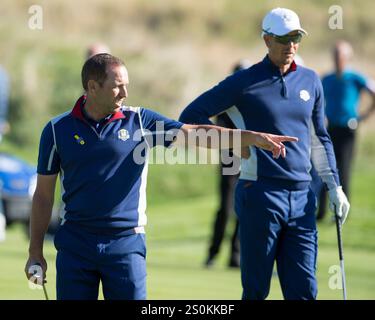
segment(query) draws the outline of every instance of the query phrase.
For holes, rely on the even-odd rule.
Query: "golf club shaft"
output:
[[[46,300],[49,300],[48,294],[46,288],[45,284],[44,282],[42,286],[43,286],[44,295]]]
[[[343,295],[343,299],[346,300],[347,300],[346,286],[346,282],[345,278],[346,279],[345,275],[344,262],[342,259],[340,262],[341,273],[342,275],[342,279]]]
[[[346,288],[346,281],[344,263],[343,253],[342,236],[342,232],[341,234],[342,228],[341,221],[339,216],[335,212],[336,225],[337,231],[338,245],[339,253],[340,265],[342,281],[343,295],[343,299],[346,300],[347,300]]]

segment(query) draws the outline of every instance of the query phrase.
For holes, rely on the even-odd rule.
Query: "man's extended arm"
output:
[[[359,119],[361,120],[359,121],[363,121],[365,120],[371,116],[371,114],[375,112],[375,81],[373,80],[369,80],[366,84],[366,88],[368,93],[369,93],[371,101],[370,107],[360,115]]]
[[[193,125],[185,124],[181,127],[181,131],[183,134],[183,138],[178,138],[179,140],[184,139],[183,141],[185,145],[189,144],[193,144],[197,146],[208,148],[214,148],[227,149],[232,148],[234,149],[253,145],[260,148],[273,152],[273,157],[278,158],[280,155],[285,158],[286,154],[285,145],[282,143],[287,141],[294,142],[299,140],[296,137],[282,136],[265,133],[246,130],[234,129],[230,129],[212,125]]]

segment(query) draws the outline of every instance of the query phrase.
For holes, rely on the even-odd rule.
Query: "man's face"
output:
[[[104,113],[111,113],[115,112],[119,108],[120,108],[123,102],[128,96],[128,88],[127,88],[129,84],[128,73],[125,67],[121,65],[113,65],[107,67],[106,74],[107,72],[107,78],[101,86],[98,84],[95,94],[95,99],[98,105],[102,107]]]
[[[342,72],[345,68],[348,62],[350,54],[347,48],[343,45],[336,45],[335,49],[334,50],[334,59],[337,72],[338,71]]]
[[[286,44],[279,43],[275,37],[271,35],[264,35],[264,39],[269,51],[269,56],[272,61],[278,66],[291,64],[294,59],[294,57],[298,51],[299,43],[290,41]],[[297,36],[299,31],[293,31],[289,33],[288,32],[287,36]]]

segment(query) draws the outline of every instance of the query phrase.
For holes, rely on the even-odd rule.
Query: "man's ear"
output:
[[[87,93],[94,94],[97,92],[99,85],[95,80],[92,80],[90,79],[87,84]]]
[[[267,35],[264,35],[263,38],[265,43],[268,48],[270,48],[271,42],[271,36]]]

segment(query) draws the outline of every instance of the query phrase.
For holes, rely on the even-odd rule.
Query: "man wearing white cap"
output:
[[[288,157],[281,159],[274,159],[257,147],[249,147],[250,158],[241,160],[241,176],[236,188],[235,205],[240,224],[241,275],[243,290],[243,299],[265,299],[268,295],[275,260],[283,294],[285,299],[316,299],[317,293],[316,273],[317,237],[315,216],[316,204],[316,197],[309,187],[311,179],[311,160],[329,191],[331,208],[335,210],[342,223],[345,221],[350,206],[341,188],[331,141],[324,125],[324,97],[320,79],[315,72],[293,62],[300,42],[307,33],[301,26],[297,14],[289,9],[277,8],[265,15],[262,26],[262,36],[269,52],[262,61],[245,70],[233,74],[194,100],[181,114],[180,121],[187,123],[209,123],[209,118],[223,112],[227,113],[237,128],[262,131],[299,137],[299,143],[288,144]]]

